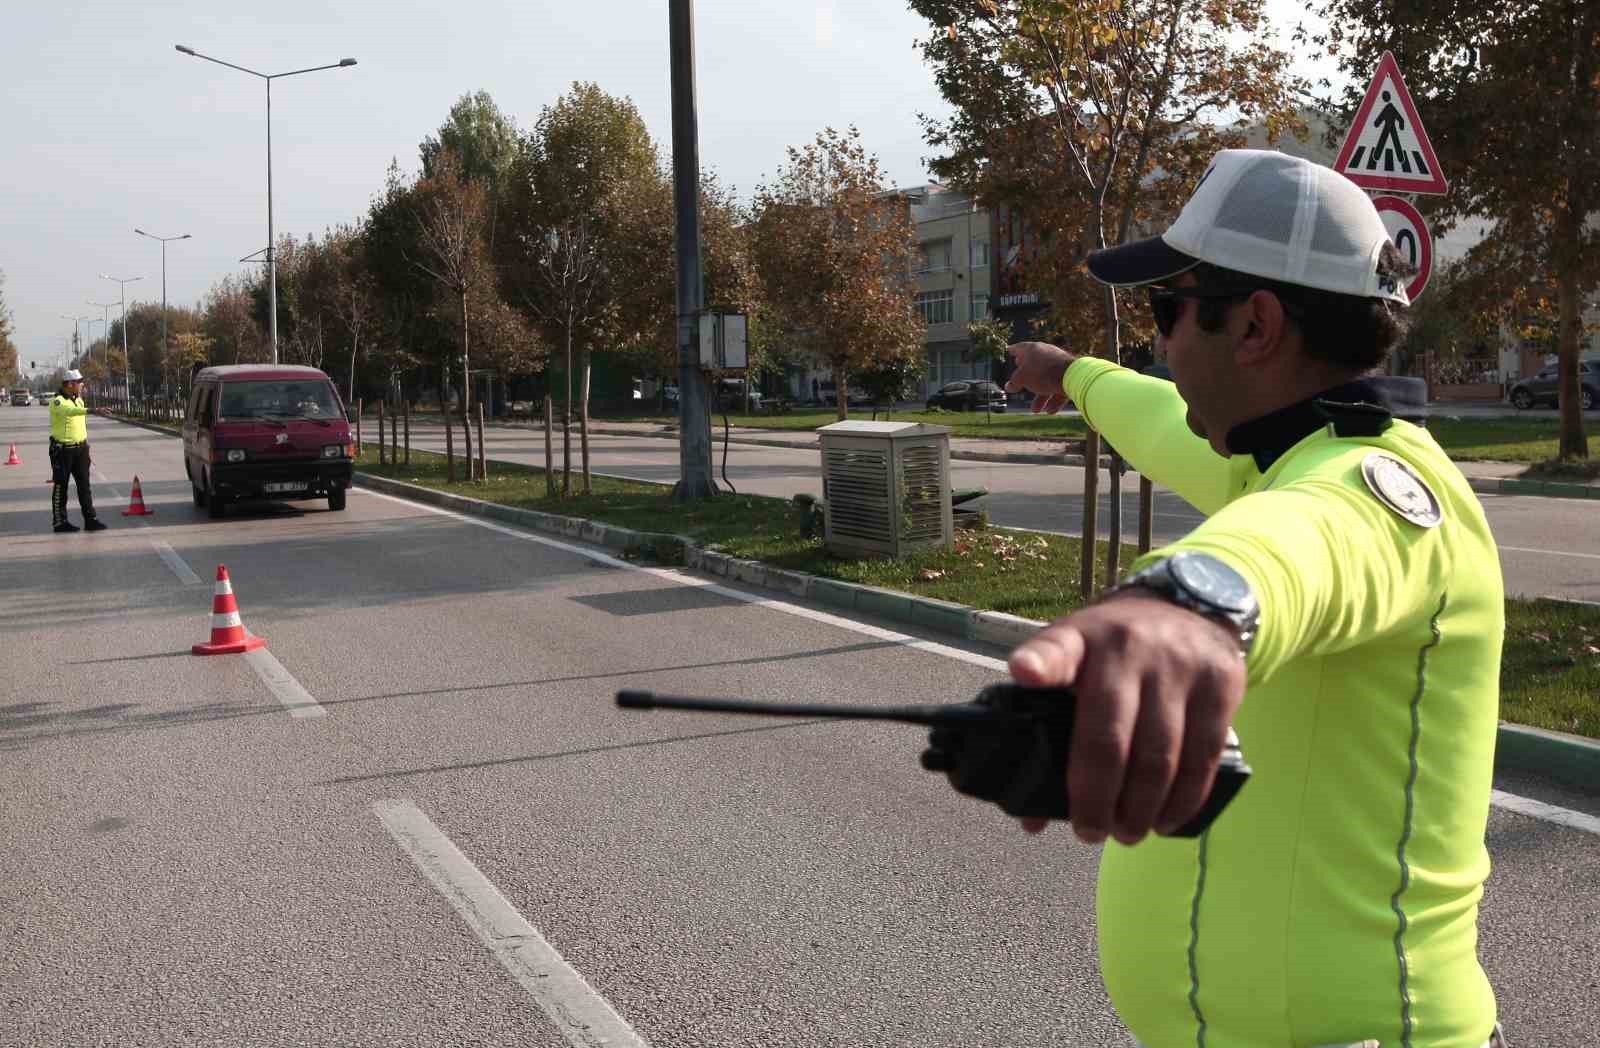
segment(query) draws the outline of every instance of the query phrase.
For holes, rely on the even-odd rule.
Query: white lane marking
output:
[[[1600,554],[1585,553],[1505,546],[1499,546],[1498,548],[1505,551],[1539,554],[1554,556],[1600,560]]]
[[[572,966],[566,961],[432,821],[413,803],[406,800],[379,800],[372,806],[391,836],[512,977],[529,993],[569,1043],[577,1048],[648,1048],[648,1044]]]
[[[358,489],[367,494],[492,530],[511,537],[538,543],[608,565],[649,574],[682,585],[697,587],[776,611],[805,618],[908,647],[1001,672],[1007,670],[1005,661],[988,657],[822,612],[747,593],[684,575],[676,571],[631,563],[593,550],[481,520],[462,514],[368,489]],[[1538,818],[1547,818],[1562,825],[1584,827],[1583,822],[1593,817],[1495,790],[1495,803],[1510,807],[1498,798],[1520,802],[1544,811],[1561,814],[1561,818],[1541,815],[1532,810],[1515,809]]]
[[[727,587],[673,570],[637,564],[599,552],[591,547],[576,545],[483,520],[441,508],[368,489],[358,489],[367,495],[382,498],[494,531],[517,539],[534,542],[609,566],[622,568],[655,576],[679,585],[698,588],[780,612],[839,627],[881,640],[932,653],[996,671],[1004,671],[1007,665],[1004,661],[811,609]]]
[[[1491,802],[1494,806],[1561,825],[1600,837],[1600,817],[1594,816],[1497,790],[1491,792]]]
[[[279,662],[265,647],[244,653],[246,660],[274,695],[289,711],[291,716],[297,718],[326,717],[326,711]]]
[[[184,585],[200,584],[202,581],[190,568],[177,552],[168,543],[152,538],[151,543],[160,557],[177,576]],[[139,522],[142,526],[146,522],[141,519]]]

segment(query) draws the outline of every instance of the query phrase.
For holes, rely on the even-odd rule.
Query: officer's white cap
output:
[[[1378,276],[1379,252],[1390,239],[1377,209],[1358,186],[1330,168],[1278,152],[1263,150],[1223,150],[1217,154],[1175,222],[1162,235],[1092,253],[1087,264],[1093,276],[1113,286],[1136,286],[1168,281],[1201,262],[1258,277],[1346,295],[1384,299],[1404,305],[1409,304],[1404,284]]]
[[[63,379],[64,382],[82,381],[83,377],[80,371],[76,369],[72,369],[65,372]]]

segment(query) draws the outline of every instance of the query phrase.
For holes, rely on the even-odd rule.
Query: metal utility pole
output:
[[[700,249],[697,124],[694,72],[692,0],[669,0],[674,189],[676,229],[679,383],[680,476],[674,490],[674,501],[692,501],[715,495],[718,490],[713,479],[710,429],[709,386],[699,366],[699,319],[703,304],[703,276]]]
[[[164,360],[167,349],[167,293],[166,270],[166,244],[171,241],[191,238],[189,233],[170,237],[160,237],[146,232],[141,229],[135,228],[135,233],[161,242],[162,250],[162,352]],[[274,297],[273,322],[275,332],[275,299]],[[274,361],[276,364],[276,352],[274,348]],[[274,334],[274,346],[275,348],[276,343]]]
[[[118,278],[102,273],[99,278],[119,283],[121,291],[121,304],[122,338],[124,354],[125,371],[124,378],[124,404],[125,408],[131,409],[131,365],[129,359],[127,340],[126,293],[126,284],[140,280],[143,277],[123,278]]]
[[[266,84],[268,224],[268,241],[266,249],[266,261],[269,273],[269,318],[273,363],[278,364],[276,275],[273,210],[271,147],[271,83],[274,79],[322,70],[355,66],[358,60],[346,57],[335,63],[276,74],[266,74],[200,53],[189,47],[179,44],[174,47],[179,52],[244,72],[264,80]]]

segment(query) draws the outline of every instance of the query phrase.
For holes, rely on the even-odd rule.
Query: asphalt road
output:
[[[43,411],[0,415],[0,442],[16,440],[25,465],[0,468],[0,689],[0,1046],[371,1045],[554,1046],[586,1043],[729,1046],[1129,1045],[1101,990],[1093,949],[1092,850],[1059,831],[1036,839],[917,768],[920,733],[900,726],[617,711],[610,700],[617,687],[859,703],[887,698],[960,699],[1001,675],[991,654],[881,628],[361,491],[337,514],[318,502],[235,507],[219,522],[192,508],[175,439],[92,419],[98,498],[110,532],[49,534]],[[1562,806],[1573,826],[1496,807],[1487,840],[1496,864],[1483,908],[1482,949],[1513,1044],[1587,1046],[1600,1023],[1599,802],[1533,781],[1500,781],[1501,790]],[[191,656],[208,634],[216,565],[227,565],[245,626],[268,639],[270,658]],[[120,518],[135,472],[154,517]]]
[[[1600,602],[1600,512],[1593,501],[1490,494],[1480,496],[1499,547],[1508,594]],[[1083,500],[1083,468],[952,460],[952,485],[957,488],[984,487],[990,493],[974,504],[986,509],[992,522],[1003,526],[1080,535]],[[803,491],[821,496],[819,451],[733,443],[727,445],[726,474],[738,491],[786,498]],[[592,435],[592,470],[665,484],[675,481],[680,473],[676,438]],[[1178,539],[1204,520],[1199,512],[1174,493],[1157,488],[1153,527],[1156,544]],[[544,465],[543,431],[497,427],[487,432],[491,458]],[[1123,540],[1137,541],[1138,475],[1130,472],[1123,480]],[[413,446],[443,452],[443,427],[413,424]],[[1102,538],[1109,536],[1109,475],[1101,474],[1097,531]],[[719,435],[714,451],[714,473],[721,480],[725,449]],[[556,433],[555,456],[560,462],[560,433]],[[579,462],[575,429],[573,461]]]

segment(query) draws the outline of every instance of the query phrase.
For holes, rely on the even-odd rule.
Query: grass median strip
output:
[[[992,528],[960,532],[954,548],[924,551],[895,560],[846,560],[829,555],[819,539],[800,536],[798,511],[783,499],[733,494],[690,504],[673,503],[669,486],[595,476],[590,495],[548,497],[542,468],[495,462],[488,482],[445,482],[443,456],[413,450],[411,466],[376,465],[370,448],[358,468],[369,473],[504,505],[594,520],[635,530],[679,534],[708,549],[786,569],[1046,621],[1080,606],[1076,585],[1082,545],[1070,537]],[[1600,738],[1600,607],[1554,601],[1508,599],[1501,716],[1514,723]],[[1130,565],[1138,550],[1125,544],[1121,564]],[[1096,575],[1104,575],[1103,542]]]

